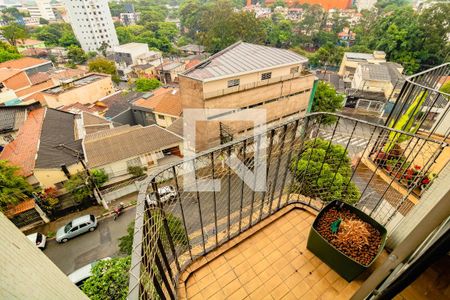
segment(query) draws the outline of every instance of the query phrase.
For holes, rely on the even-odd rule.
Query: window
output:
[[[261,80],[267,80],[271,78],[272,74],[273,73],[270,72],[266,73],[262,73],[261,76]]]
[[[239,86],[240,84],[240,79],[231,79],[233,80],[229,80],[228,83],[228,88],[236,86]]]
[[[163,120],[165,120],[165,117],[162,115],[158,115],[158,119]]]
[[[290,73],[293,74],[298,73],[299,69],[299,66],[295,66],[297,67],[293,67],[290,69]]]
[[[89,224],[84,223],[82,224],[80,224],[79,227],[80,229],[85,227]]]

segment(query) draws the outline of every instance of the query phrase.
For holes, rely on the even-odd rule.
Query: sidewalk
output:
[[[113,209],[121,202],[125,203],[125,207],[127,207],[135,205],[137,200],[137,193],[133,193],[128,195],[114,201],[107,205],[111,208],[108,210],[104,209],[104,207],[100,205],[93,206],[81,211],[75,212],[65,216],[57,219],[49,223],[38,226],[24,232],[25,236],[32,233],[39,232],[48,236],[49,232],[53,234],[62,226],[66,224],[73,219],[84,215],[91,214],[95,215],[99,220],[112,214]]]

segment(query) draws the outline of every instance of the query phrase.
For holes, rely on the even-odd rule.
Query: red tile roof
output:
[[[0,154],[0,160],[8,160],[11,164],[21,168],[19,174],[26,177],[32,175],[35,164],[37,150],[43,123],[45,112],[45,108],[39,108],[39,109],[31,111],[23,125],[19,130],[17,137],[14,141],[6,145],[4,149]]]
[[[191,60],[187,63],[185,69],[186,67],[186,71],[187,70],[194,67],[195,66],[201,62],[202,61],[198,59],[195,59]]]
[[[44,90],[54,86],[53,82],[50,80],[32,86],[22,90],[16,92],[16,95],[19,97],[23,97],[27,96],[27,100],[28,99],[30,95]]]
[[[22,70],[16,69],[0,68],[0,82],[2,82],[21,72],[22,72]]]
[[[146,99],[142,98],[134,102],[133,105],[142,107],[150,109],[157,113],[173,116],[181,116],[182,110],[181,99],[180,94],[178,89],[172,88],[161,88],[154,91],[154,95]]]
[[[35,207],[35,203],[34,199],[30,199],[20,203],[6,211],[5,214],[8,217],[13,217],[21,213],[29,210],[34,208]]]
[[[24,57],[15,60],[5,61],[7,62],[0,63],[0,68],[10,68],[23,70],[28,68],[46,63],[51,62],[48,60],[41,59],[30,57]]]
[[[50,80],[50,76],[45,72],[39,72],[28,76],[32,84],[33,85],[35,85],[44,82],[48,80]]]

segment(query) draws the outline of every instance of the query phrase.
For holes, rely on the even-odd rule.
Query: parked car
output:
[[[45,249],[46,245],[46,236],[40,233],[32,233],[34,234],[27,235],[27,238],[39,248],[41,249]]]
[[[97,218],[93,215],[86,215],[75,219],[68,223],[64,226],[58,229],[56,236],[56,241],[60,243],[65,243],[70,239],[89,231],[94,231],[97,226]]]
[[[169,185],[170,186],[166,186],[158,188],[158,191],[160,199],[163,204],[167,202],[169,202],[177,198],[177,193],[174,187]],[[156,205],[157,203],[156,195],[153,193],[149,193],[146,198],[149,205]]]
[[[92,269],[95,265],[97,263],[100,261],[106,260],[110,260],[112,258],[108,257],[101,259],[93,262],[80,268],[68,275],[69,279],[76,285],[81,288],[85,281],[92,276]]]

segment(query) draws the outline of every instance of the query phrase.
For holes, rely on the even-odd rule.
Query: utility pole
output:
[[[83,159],[81,154],[80,151],[74,149],[63,144],[60,144],[55,147],[60,147],[71,151],[71,152],[77,154],[73,157],[76,157],[81,164],[84,169],[93,188],[93,193],[98,202],[103,205],[105,209],[109,209],[109,208],[106,202],[103,198],[98,186],[93,178],[91,173]]]

